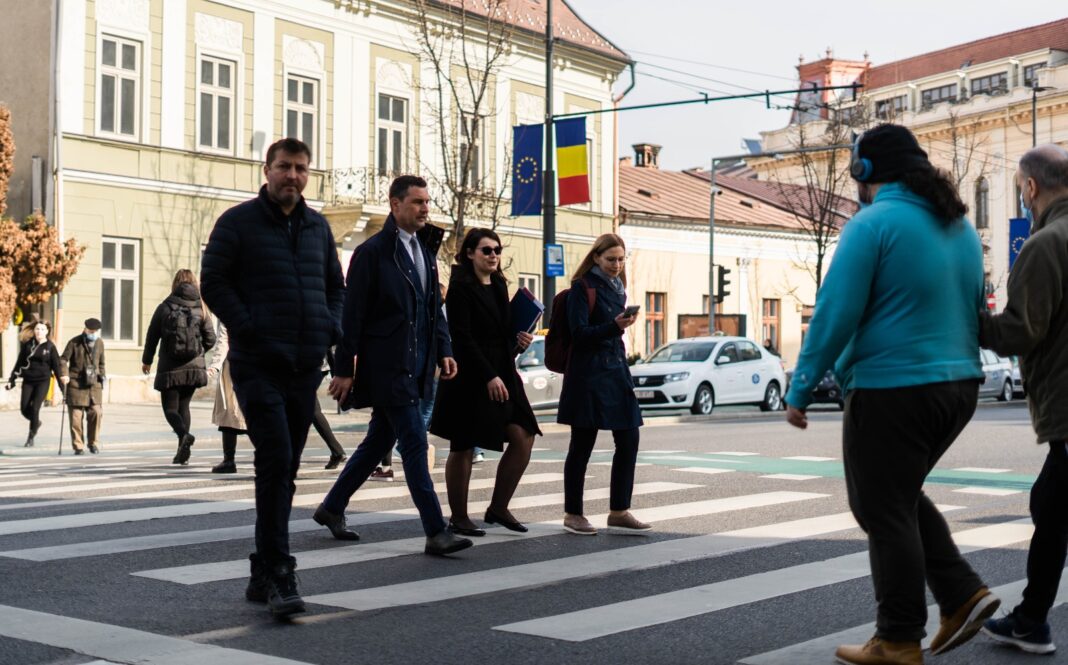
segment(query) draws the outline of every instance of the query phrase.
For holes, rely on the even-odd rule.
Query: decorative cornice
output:
[[[202,48],[207,48],[236,53],[242,53],[243,27],[241,23],[216,16],[197,12],[195,16],[195,36],[196,44]]]

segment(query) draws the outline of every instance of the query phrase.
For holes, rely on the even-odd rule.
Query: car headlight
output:
[[[679,372],[677,373],[669,374],[664,377],[664,383],[675,382],[685,380],[690,377],[690,372]]]

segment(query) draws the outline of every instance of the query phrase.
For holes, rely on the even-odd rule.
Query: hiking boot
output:
[[[991,618],[984,622],[982,632],[996,641],[1013,646],[1028,653],[1039,654],[1047,654],[1052,653],[1057,649],[1051,639],[1050,627],[1048,623],[1035,624],[1020,616],[1014,611],[1008,615],[997,619]]]
[[[608,530],[618,533],[630,533],[632,534],[646,532],[652,529],[650,525],[640,521],[628,511],[620,515],[609,515],[607,522]]]
[[[297,589],[297,580],[294,563],[286,562],[272,566],[270,573],[270,579],[267,589],[267,602],[269,611],[273,616],[281,618],[306,611],[305,604]]]
[[[245,596],[248,601],[264,603],[267,602],[270,580],[266,568],[258,554],[253,553],[249,555],[250,565],[250,578],[246,589]]]
[[[566,514],[563,521],[563,527],[565,531],[578,535],[592,536],[597,534],[597,530],[583,515],[576,515]]]
[[[969,600],[950,616],[941,618],[941,627],[930,643],[929,648],[932,655],[939,655],[959,646],[972,638],[981,628],[985,620],[991,617],[1000,605],[1000,599],[991,593],[984,585]]]
[[[835,654],[837,661],[846,665],[923,665],[923,657],[920,642],[890,642],[874,636],[865,645],[845,645],[838,647]]]

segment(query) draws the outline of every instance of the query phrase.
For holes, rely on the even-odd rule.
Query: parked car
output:
[[[842,389],[839,385],[833,371],[828,370],[812,392],[813,403],[830,404],[836,404],[839,409],[844,409],[844,405],[845,397]]]
[[[786,382],[781,359],[762,348],[752,340],[742,337],[710,336],[681,339],[660,347],[647,359],[631,368],[637,400],[642,409],[672,409],[689,408],[693,414],[710,414],[716,405],[733,404],[754,404],[766,411],[782,409],[783,386]]]
[[[533,409],[553,408],[557,406],[563,378],[560,374],[550,371],[545,365],[545,337],[537,334],[529,348],[517,357],[516,363],[527,397]]]
[[[1022,398],[1026,397],[1026,388],[1022,379],[1022,375],[1018,356],[1012,356],[1010,360],[1012,364],[1012,370],[1013,396],[1016,397]]]
[[[1000,401],[1007,401],[1013,398],[1014,392],[1012,374],[1012,363],[1009,359],[1003,358],[986,349],[980,349],[980,355],[984,379],[979,390],[979,397],[995,397]]]

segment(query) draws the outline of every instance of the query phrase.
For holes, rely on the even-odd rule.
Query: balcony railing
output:
[[[391,182],[401,173],[384,172],[372,167],[349,168],[335,169],[330,172],[330,181],[332,194],[331,201],[334,205],[355,204],[372,204],[388,206],[389,199],[388,195]]]

